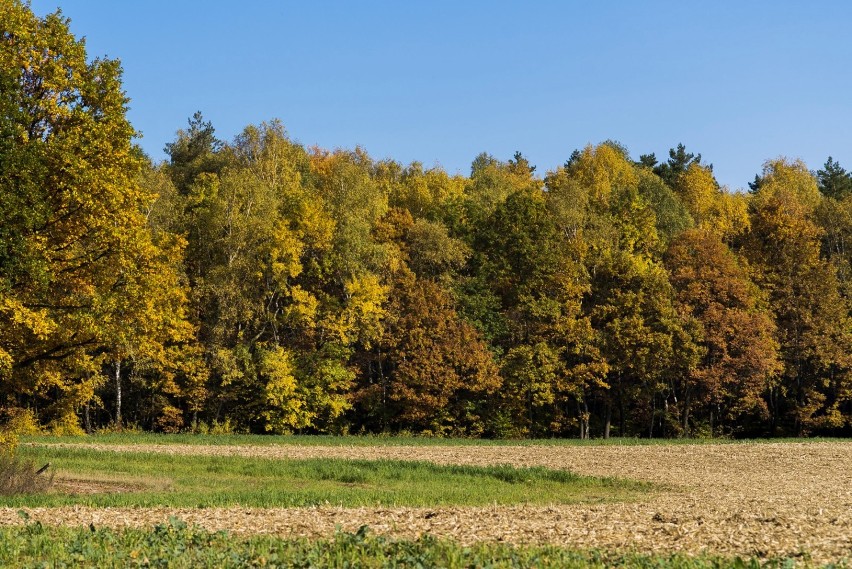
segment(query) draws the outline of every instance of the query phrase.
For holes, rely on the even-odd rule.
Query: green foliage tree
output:
[[[589,391],[600,379],[600,363],[595,357],[588,320],[581,315],[580,300],[587,288],[587,277],[582,261],[584,246],[582,241],[561,231],[544,195],[540,190],[527,189],[512,193],[485,222],[478,234],[473,260],[489,294],[496,302],[504,328],[492,339],[505,355],[503,366],[506,387],[502,392],[503,424],[507,414],[514,418],[513,434],[533,434],[566,433],[575,424],[576,416],[570,406],[577,402],[582,406]],[[579,427],[584,436],[588,431],[588,423],[581,421]],[[526,364],[543,367],[539,369],[523,369]]]
[[[617,411],[619,432],[624,433],[633,421],[650,435],[665,433],[664,413],[671,390],[666,388],[672,376],[689,366],[695,355],[695,345],[687,325],[674,309],[673,294],[664,269],[658,261],[661,247],[655,211],[640,190],[642,183],[651,174],[629,162],[626,152],[606,143],[595,147],[588,147],[562,175],[549,177],[549,188],[555,197],[573,187],[566,195],[586,194],[584,200],[569,199],[574,202],[587,203],[582,230],[588,249],[583,261],[591,280],[581,305],[594,333],[593,346],[598,360],[597,369],[604,371],[595,394],[602,404],[602,430],[605,437],[610,435],[613,407]]]
[[[169,156],[168,170],[176,187],[184,192],[200,173],[218,173],[223,167],[223,157],[219,153],[224,143],[215,137],[215,129],[210,121],[204,121],[202,113],[198,110],[188,121],[188,130],[178,130],[176,140],[166,144],[164,150]]]
[[[637,164],[638,166],[650,169],[652,169],[659,164],[654,152],[650,154],[645,154],[641,155]]]
[[[675,186],[677,182],[677,178],[683,173],[693,164],[700,165],[701,161],[701,154],[695,154],[686,152],[685,146],[680,142],[676,148],[669,149],[669,158],[665,163],[660,163],[653,167],[654,172],[671,187]]]
[[[678,198],[677,194],[658,177],[647,169],[641,169],[638,173],[639,180],[637,189],[640,196],[650,205],[654,213],[656,230],[663,243],[668,243],[680,233],[693,226],[694,221],[686,205]]]
[[[531,165],[520,153],[516,153],[514,159],[505,162],[501,161],[483,152],[473,161],[468,186],[465,190],[465,210],[468,227],[474,226],[486,217],[511,194],[519,190],[541,188],[541,182],[534,175],[535,167]]]
[[[822,169],[817,171],[817,179],[820,192],[827,197],[840,200],[852,194],[852,175],[842,168],[839,163],[829,156]]]

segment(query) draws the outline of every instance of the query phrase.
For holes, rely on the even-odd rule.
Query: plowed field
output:
[[[589,547],[648,552],[676,551],[768,556],[809,554],[814,562],[852,558],[852,443],[808,443],[630,446],[357,446],[296,446],[84,445],[108,452],[142,452],[254,456],[279,459],[325,457],[371,459],[424,460],[444,464],[539,466],[571,470],[579,474],[622,477],[659,483],[663,489],[636,503],[534,507],[350,508],[328,507],[281,509],[181,509],[167,508],[135,509],[70,507],[28,509],[31,518],[45,523],[135,526],[165,522],[171,514],[213,530],[226,529],[239,532],[270,532],[283,535],[316,536],[332,534],[337,526],[352,532],[365,523],[375,531],[410,537],[426,532],[463,541],[498,540],[522,543],[551,543],[577,548]],[[0,524],[22,523],[16,508],[0,509]]]

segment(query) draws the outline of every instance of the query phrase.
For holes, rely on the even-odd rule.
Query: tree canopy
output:
[[[832,157],[814,174],[799,160],[769,160],[746,195],[721,187],[703,157],[678,144],[661,164],[652,153],[633,161],[626,147],[612,140],[577,150],[559,167],[544,173],[519,152],[503,159],[484,153],[475,157],[467,176],[371,156],[364,148],[325,150],[296,143],[278,120],[248,126],[232,140],[219,140],[212,123],[196,112],[165,148],[167,159],[157,164],[135,147],[118,60],[91,59],[60,13],[38,18],[19,0],[0,0],[0,410],[2,420],[27,411],[53,433],[131,424],[157,431],[210,430],[270,433],[404,432],[488,437],[735,436],[852,434],[852,178]]]

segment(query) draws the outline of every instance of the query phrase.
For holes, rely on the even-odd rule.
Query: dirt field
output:
[[[614,476],[656,482],[668,488],[639,503],[532,507],[372,508],[227,509],[131,509],[49,508],[28,510],[33,519],[48,523],[122,526],[161,523],[173,515],[211,529],[313,536],[333,534],[337,525],[351,532],[366,523],[375,531],[410,537],[426,532],[469,542],[482,539],[530,543],[548,542],[573,547],[589,547],[652,552],[682,551],[765,556],[810,554],[815,562],[852,558],[852,443],[816,443],[635,446],[487,447],[444,446],[414,447],[346,447],[296,446],[249,447],[158,445],[124,447],[109,445],[97,447],[105,451],[147,451],[188,454],[257,456],[272,458],[340,457],[344,458],[426,460],[439,463],[536,465],[569,469],[580,474]],[[0,509],[0,523],[21,523],[16,509]]]

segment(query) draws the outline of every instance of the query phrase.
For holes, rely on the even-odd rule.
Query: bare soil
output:
[[[147,489],[145,485],[131,483],[119,480],[109,480],[62,476],[54,477],[50,492],[54,493],[76,495],[107,494],[138,492]]]
[[[330,536],[337,527],[352,532],[365,523],[378,532],[413,538],[423,533],[454,538],[466,543],[489,540],[652,552],[708,552],[733,555],[786,556],[809,555],[814,563],[852,558],[852,442],[631,446],[534,446],[473,447],[469,446],[387,447],[294,446],[84,445],[104,451],[263,457],[280,459],[322,457],[370,459],[424,460],[445,464],[507,464],[568,469],[579,474],[620,477],[654,482],[666,488],[638,502],[584,505],[412,508],[350,508],[328,507],[278,509],[237,508],[215,509],[63,507],[27,509],[31,517],[44,523],[78,525],[138,526],[162,523],[172,515],[213,530],[227,529],[236,532],[264,532],[290,536]],[[0,524],[22,523],[16,508],[0,509]]]

